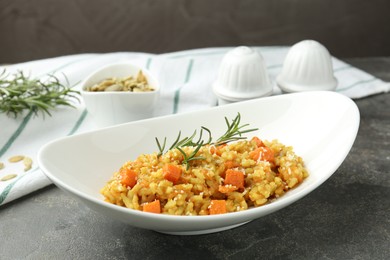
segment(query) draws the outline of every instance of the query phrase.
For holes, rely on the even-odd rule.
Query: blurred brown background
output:
[[[243,45],[253,46],[290,45],[304,39],[314,39],[324,44],[334,56],[341,58],[376,56],[390,56],[390,1],[386,0],[272,0],[162,0],[12,0],[0,0],[0,63],[14,63],[43,58],[79,53],[129,51],[160,53],[194,48]]]

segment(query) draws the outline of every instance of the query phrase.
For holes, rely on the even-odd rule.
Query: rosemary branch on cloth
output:
[[[71,103],[76,101],[79,102],[79,92],[63,84],[54,75],[49,75],[48,80],[33,79],[25,75],[20,71],[12,75],[8,75],[4,69],[0,76],[0,113],[5,113],[16,118],[26,110],[35,114],[36,116],[39,113],[51,115],[50,111],[61,105],[72,107],[75,106]]]

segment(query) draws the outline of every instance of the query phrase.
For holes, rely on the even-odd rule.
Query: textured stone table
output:
[[[356,101],[361,112],[361,125],[356,141],[349,155],[334,175],[316,190],[301,200],[282,210],[234,229],[219,233],[195,236],[172,236],[122,225],[121,223],[95,213],[75,199],[54,186],[50,186],[42,190],[1,207],[0,212],[0,259],[187,259],[360,259],[387,259],[390,255],[390,94],[381,94]],[[390,58],[365,58],[345,60],[353,65],[390,82]]]

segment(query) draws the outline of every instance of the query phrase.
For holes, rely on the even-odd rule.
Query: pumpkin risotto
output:
[[[255,137],[250,140],[242,140],[217,146],[209,144],[198,147],[196,158],[187,164],[183,164],[184,154],[192,154],[197,147],[191,146],[186,146],[179,149],[175,148],[170,150],[163,154],[142,154],[136,160],[127,162],[119,169],[101,190],[107,202],[137,210],[174,215],[207,215],[241,211],[253,207],[261,206],[274,199],[300,184],[308,175],[302,159],[294,153],[293,148],[282,144],[276,140],[270,141],[263,141]]]

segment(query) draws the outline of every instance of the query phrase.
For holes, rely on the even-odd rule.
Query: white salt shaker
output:
[[[213,85],[214,92],[218,99],[220,105],[256,98],[272,95],[273,88],[267,72],[264,59],[258,51],[246,46],[241,46],[235,48],[227,53],[223,58],[220,66],[217,78]]]
[[[323,45],[316,41],[312,40],[304,40],[297,43],[291,47],[284,61],[282,70],[276,79],[277,85],[285,92],[317,91],[322,90],[334,90],[337,86],[337,79],[334,77],[331,56],[328,50]]]

